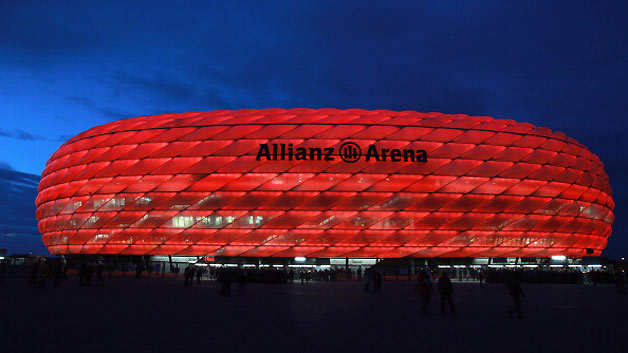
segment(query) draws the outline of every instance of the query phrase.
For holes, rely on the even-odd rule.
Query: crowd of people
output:
[[[623,281],[623,276],[620,271],[603,270],[597,269],[585,273],[578,269],[572,268],[562,269],[554,269],[550,270],[536,267],[538,268],[509,269],[507,268],[490,268],[486,270],[486,278],[488,282],[493,282],[498,283],[507,282],[511,273],[515,271],[519,274],[521,282],[528,283],[560,283],[581,284],[585,283],[598,284],[612,284],[618,281]]]
[[[484,280],[493,283],[505,283],[515,306],[508,314],[521,316],[521,299],[524,295],[520,283],[563,283],[580,284],[584,283],[601,284],[616,284],[618,292],[624,293],[625,274],[620,271],[598,269],[586,273],[574,268],[548,269],[538,268],[493,268],[456,270],[458,271],[425,268],[417,272],[415,289],[421,298],[421,310],[426,313],[432,294],[432,282],[436,283],[440,299],[441,314],[445,314],[448,307],[451,314],[455,314],[454,291],[451,278],[479,280],[481,286]],[[313,281],[334,281],[338,279],[355,279],[363,281],[363,291],[376,293],[381,290],[384,270],[376,265],[365,269],[335,268],[317,269],[313,267],[263,267],[257,268],[241,267],[199,266],[188,264],[183,269],[184,287],[201,286],[204,279],[217,281],[220,285],[220,295],[231,296],[231,283],[237,283],[240,295],[244,295],[247,283],[292,283],[299,280],[303,284]],[[43,290],[51,278],[53,286],[58,286],[67,279],[68,268],[76,269],[78,276],[78,286],[105,286],[105,271],[110,275],[119,270],[123,275],[130,267],[98,262],[83,262],[79,264],[69,264],[60,260],[48,260],[44,258],[39,258],[31,264],[27,283]],[[134,265],[135,279],[141,279],[145,270],[151,275],[155,272],[159,272],[160,268],[150,264],[138,263]],[[0,283],[4,279],[7,269],[7,263],[0,260]],[[176,278],[180,269],[177,264],[170,264],[170,271]]]
[[[46,287],[49,277],[52,276],[53,280],[53,284],[55,287],[60,285],[67,277],[67,265],[60,261],[50,262],[44,258],[40,258],[31,266],[28,280],[28,284],[36,286],[42,290]]]

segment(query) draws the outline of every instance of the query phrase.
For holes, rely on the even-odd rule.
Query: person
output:
[[[438,288],[440,297],[441,311],[441,315],[446,315],[446,308],[448,302],[452,315],[455,315],[455,308],[453,298],[454,291],[452,283],[447,273],[446,270],[438,281]]]
[[[382,276],[380,272],[376,270],[374,270],[372,274],[373,276],[374,288],[374,292],[378,292],[381,288],[382,278]]]
[[[141,264],[137,264],[135,267],[136,273],[134,278],[137,279],[141,279],[142,277],[143,265]]]
[[[429,278],[423,270],[417,276],[417,280],[416,289],[421,297],[422,303],[421,308],[424,314],[428,313],[427,307],[431,299],[432,291],[432,284]]]
[[[104,266],[102,263],[98,263],[96,269],[96,286],[104,286],[104,279],[103,274],[104,270]]]
[[[362,279],[362,270],[360,266],[357,271],[357,279],[360,280]]]
[[[231,281],[231,274],[229,270],[225,268],[221,268],[219,273],[218,274],[219,280],[221,283],[221,287],[220,294],[224,296],[229,296],[231,295],[230,291]]]
[[[0,261],[0,282],[3,282],[6,274],[7,268],[6,262],[4,261]]]
[[[240,273],[238,280],[240,280],[238,282],[241,296],[244,296],[245,292],[245,287],[247,283],[248,279],[248,273],[246,269],[243,269]]]
[[[478,277],[480,285],[480,287],[483,287],[484,272],[481,268],[478,274]]]
[[[624,276],[622,272],[623,271],[617,270],[615,273],[615,282],[617,291],[621,294],[625,294],[626,293],[625,289],[624,280]]]
[[[364,283],[365,281],[364,290],[366,292],[370,292],[371,278],[372,275],[371,270],[367,269],[364,273]]]
[[[514,303],[514,307],[508,311],[508,315],[512,318],[512,315],[516,313],[518,318],[521,319],[523,318],[521,311],[521,299],[524,295],[524,294],[520,285],[519,276],[516,272],[511,275],[507,285],[508,291]]]
[[[190,274],[192,270],[191,270],[190,266],[187,266],[184,271],[184,281],[185,279],[184,286],[186,287],[191,286],[190,283],[191,281]]]
[[[28,284],[31,285],[35,285],[37,282],[37,277],[39,272],[40,260],[36,261],[38,262],[34,262],[31,268],[30,275],[29,274]]]
[[[202,267],[199,267],[196,272],[197,284],[197,286],[201,287],[201,280],[203,271]]]
[[[38,288],[43,290],[45,287],[46,282],[48,277],[50,273],[50,268],[46,262],[45,263],[45,259],[43,262],[42,260],[38,267],[38,273],[39,279]]]

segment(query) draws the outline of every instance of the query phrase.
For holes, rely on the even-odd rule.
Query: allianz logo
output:
[[[285,160],[290,161],[294,160],[299,161],[334,161],[336,156],[346,163],[354,163],[358,161],[362,158],[367,162],[373,160],[377,161],[400,162],[419,162],[423,163],[427,162],[427,152],[424,150],[389,148],[378,148],[373,144],[369,145],[364,154],[358,143],[350,142],[345,142],[339,147],[337,152],[334,147],[319,148],[321,147],[293,147],[293,144],[260,144],[256,159],[258,161],[266,160],[269,161]]]

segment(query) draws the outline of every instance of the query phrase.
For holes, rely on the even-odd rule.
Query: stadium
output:
[[[535,262],[541,259],[578,259],[601,254],[612,231],[614,205],[608,177],[599,158],[575,140],[551,129],[511,120],[469,115],[357,109],[246,109],[145,116],[99,125],[68,140],[50,158],[43,172],[36,201],[38,225],[44,244],[55,255],[130,256],[176,259],[201,259],[208,262],[257,263],[368,264],[379,259],[403,259],[428,262],[474,264]]]

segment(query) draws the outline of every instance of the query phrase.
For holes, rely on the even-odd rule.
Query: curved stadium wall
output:
[[[543,257],[557,255],[576,257],[601,254],[610,235],[614,206],[607,176],[599,159],[575,140],[550,129],[504,119],[435,113],[326,109],[248,109],[145,116],[117,121],[90,129],[65,142],[50,158],[42,175],[37,200],[37,219],[44,243],[53,254],[103,254],[274,257]]]

